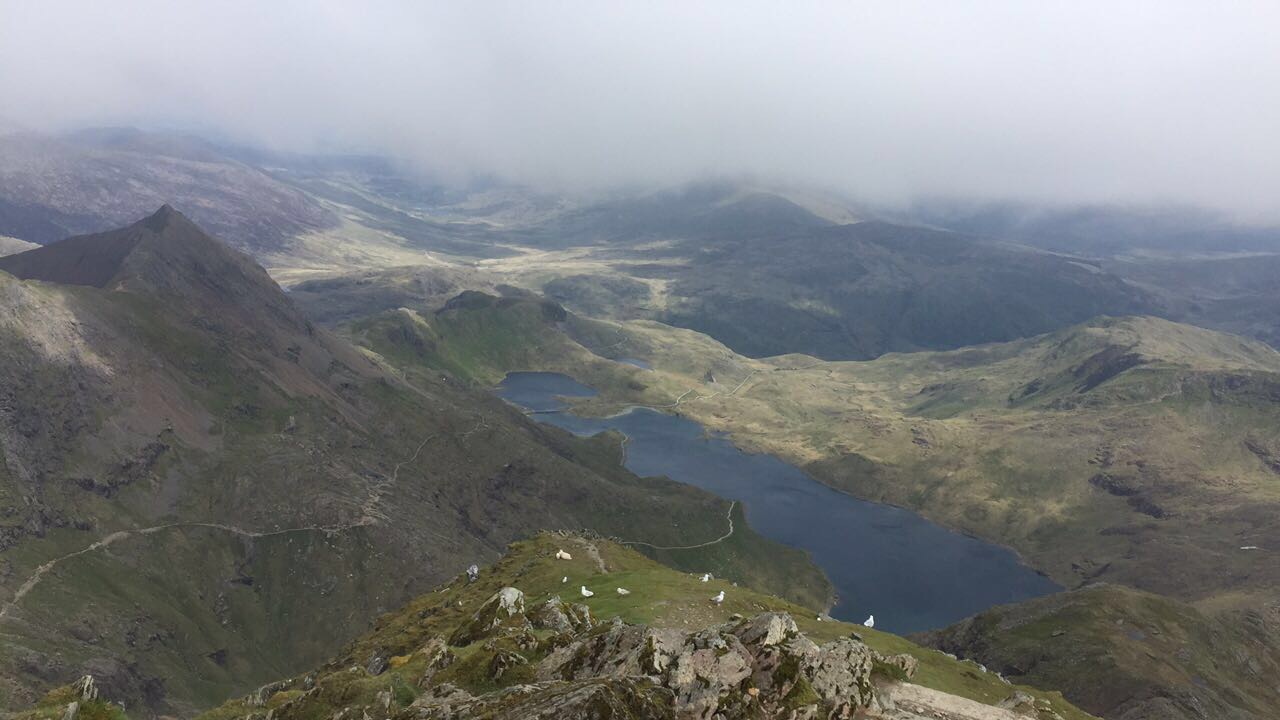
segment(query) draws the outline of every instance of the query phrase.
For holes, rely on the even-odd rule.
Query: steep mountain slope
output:
[[[252,260],[219,244],[170,207],[125,229],[69,240],[4,259],[0,265],[0,573],[0,706],[29,704],[41,690],[89,671],[112,696],[151,712],[187,714],[255,684],[312,666],[381,613],[473,562],[497,556],[509,541],[545,528],[586,528],[661,545],[689,545],[722,535],[728,503],[666,480],[635,478],[620,467],[616,437],[581,441],[529,422],[515,410],[440,373],[405,380],[374,357],[311,325]],[[747,529],[688,561],[733,575],[745,557],[760,558],[792,580],[793,595],[820,606],[828,593],[823,577],[799,554],[763,541]]]
[[[42,244],[53,242],[73,234],[103,231],[133,221],[168,200],[187,208],[198,223],[240,249],[262,253],[279,249],[290,237],[336,225],[339,219],[309,196],[275,180],[259,170],[231,158],[209,144],[194,138],[111,128],[58,137],[27,133],[0,136],[0,234]]]
[[[1280,353],[1254,341],[1148,317],[1099,320],[1040,337],[943,353],[890,354],[870,362],[832,363],[794,354],[760,361],[739,356],[705,336],[644,321],[618,325],[574,317],[545,318],[536,299],[506,298],[428,314],[402,310],[350,325],[352,336],[399,363],[444,367],[464,365],[475,382],[490,384],[509,370],[561,371],[601,391],[595,398],[571,400],[577,412],[603,415],[636,405],[687,415],[746,449],[777,454],[809,470],[816,478],[858,496],[911,507],[938,521],[1015,547],[1034,565],[1070,588],[1102,580],[1129,585],[1193,604],[1157,597],[1135,606],[1134,622],[1155,623],[1165,607],[1188,630],[1200,619],[1222,632],[1187,632],[1182,650],[1172,654],[1123,640],[1125,652],[1157,652],[1161,663],[1135,663],[1119,673],[1087,675],[1089,681],[1067,682],[1082,654],[1105,655],[1113,641],[1098,613],[1082,619],[1068,652],[1047,654],[1036,671],[1020,666],[1031,682],[1080,692],[1072,697],[1109,717],[1126,717],[1117,697],[1157,713],[1162,697],[1204,696],[1240,709],[1238,717],[1267,717],[1257,710],[1274,691],[1264,667],[1280,654],[1280,619],[1273,608],[1280,572],[1274,553],[1280,545],[1280,435]],[[1034,648],[998,634],[970,636],[953,646],[994,662],[1004,648]],[[1206,673],[1201,666],[1246,635],[1257,640],[1232,666],[1247,670]],[[1059,606],[1047,600],[1009,610],[1043,635],[1039,615]],[[639,358],[648,369],[607,358]],[[1187,682],[1206,684],[1194,693]]]
[[[673,298],[657,320],[709,334],[743,355],[762,356],[799,352],[829,359],[866,359],[888,352],[954,348],[979,343],[1017,339],[1053,330],[1102,314],[1143,313],[1153,306],[1143,292],[1083,261],[1022,248],[986,244],[967,236],[877,222],[866,222],[798,234],[727,242],[707,247],[686,246],[690,262],[670,272],[666,292]]]
[[[733,718],[838,717],[967,720],[1087,718],[1056,694],[1014,689],[993,674],[875,630],[832,621],[821,622],[803,609],[757,592],[672,571],[613,543],[579,535],[545,534],[513,546],[509,553],[470,584],[463,576],[379,619],[375,629],[314,672],[271,684],[201,716],[205,720],[246,717],[325,718],[370,714],[401,718],[637,718],[714,717]],[[1020,714],[992,706],[1007,700],[1022,705]],[[723,605],[712,604],[707,598],[719,588],[727,591]],[[579,597],[578,585],[596,589],[593,597]],[[569,551],[571,560],[556,559],[560,551]],[[883,707],[897,697],[896,711]]]
[[[1078,705],[1104,717],[1125,720],[1225,720],[1271,717],[1280,705],[1280,688],[1271,681],[1280,675],[1276,616],[1280,611],[1278,603],[1228,623],[1177,601],[1113,585],[1092,585],[1079,590],[990,610],[949,628],[921,636],[920,640],[948,652],[983,663],[989,668],[1035,686],[1059,688]]]

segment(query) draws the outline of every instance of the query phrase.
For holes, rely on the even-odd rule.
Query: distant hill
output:
[[[1154,293],[1128,282],[1093,261],[958,233],[857,218],[849,209],[837,210],[810,197],[736,183],[703,183],[661,192],[607,199],[566,210],[521,227],[489,229],[488,241],[526,252],[464,268],[471,277],[458,287],[486,290],[503,283],[538,290],[578,312],[624,320],[647,318],[709,334],[742,354],[759,357],[798,351],[827,359],[867,359],[889,352],[955,348],[977,343],[1011,340],[1054,330],[1098,316],[1157,312],[1161,306]],[[306,288],[316,312],[329,321],[353,318],[350,312],[337,319],[325,308],[332,305],[370,313],[412,303],[412,293],[405,294],[405,270],[365,272],[349,282],[330,280]],[[442,274],[430,267],[422,275]]]
[[[1280,676],[1280,637],[1272,619],[1280,607],[1249,612],[1225,622],[1184,603],[1114,585],[1097,584],[1070,592],[989,610],[948,628],[921,635],[915,639],[939,649],[984,664],[988,669],[1039,687],[1056,687],[1081,707],[1107,718],[1165,720],[1236,720],[1272,717],[1280,702],[1280,688],[1268,680]]]
[[[931,200],[917,203],[905,214],[913,220],[952,230],[1059,251],[1097,256],[1111,256],[1144,249],[1167,252],[1280,252],[1280,227],[1240,222],[1224,214],[1202,208],[1172,205],[1162,206],[1089,205],[1071,206],[1036,205],[1032,203]]]
[[[665,479],[639,479],[620,467],[618,437],[581,440],[530,422],[506,404],[439,372],[406,378],[383,361],[312,325],[254,261],[209,236],[169,206],[124,229],[71,239],[1,259],[0,270],[0,508],[0,707],[14,709],[35,701],[43,690],[92,673],[105,693],[146,714],[190,715],[231,695],[318,664],[379,615],[473,563],[495,558],[509,542],[547,528],[582,528],[663,545],[692,544],[721,533],[728,503]],[[830,593],[825,579],[801,554],[763,540],[744,527],[729,541],[679,559],[744,582],[757,582],[820,608]]]
[[[1155,306],[1148,294],[1088,262],[1029,249],[984,243],[970,236],[878,222],[864,222],[790,235],[728,240],[704,246],[690,240],[680,246],[689,262],[670,269],[638,270],[638,274],[667,278],[668,307],[656,319],[709,334],[741,353],[756,357],[798,352],[829,359],[867,359],[889,352],[952,348],[1030,336],[1073,324],[1097,315],[1142,313]]]
[[[173,202],[190,212],[194,220],[239,249],[260,253],[279,250],[291,237],[336,225],[339,218],[308,195],[275,180],[259,170],[231,158],[208,143],[189,137],[122,129],[105,129],[58,137],[25,132],[0,136],[0,234],[44,245],[72,235],[104,231],[128,223],[166,202]]]
[[[1276,252],[1269,254],[1250,253],[1206,256],[1197,254],[1186,255],[1168,254],[1123,256],[1106,261],[1107,269],[1159,298],[1162,315],[1185,322],[1256,338],[1280,349],[1280,243]]]

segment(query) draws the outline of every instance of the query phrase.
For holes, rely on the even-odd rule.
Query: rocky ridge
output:
[[[404,707],[397,707],[398,692],[393,682],[374,696],[372,706],[347,706],[328,716],[334,719],[373,716],[421,720],[481,718],[594,718],[598,717],[719,719],[744,718],[944,718],[966,720],[1063,717],[1022,693],[1012,693],[1002,707],[993,707],[908,684],[920,662],[910,654],[883,655],[852,636],[819,645],[802,633],[789,613],[767,612],[748,618],[736,614],[726,623],[694,631],[610,621],[595,622],[587,605],[568,603],[556,596],[527,611],[524,592],[506,586],[490,597],[448,640],[435,636],[408,657],[371,657],[366,667],[350,666],[347,673],[380,676],[393,664],[403,666],[415,655],[426,662],[415,684],[422,693]],[[244,720],[314,717],[312,699],[328,689],[309,675],[295,680],[266,686],[243,699]],[[459,662],[458,651],[478,643],[480,682],[501,683],[505,676],[519,681],[485,692],[471,692],[443,679],[442,671]]]
[[[883,652],[885,634],[828,620],[816,623],[761,601],[762,597],[734,587],[734,610],[752,607],[762,611],[709,616],[684,607],[662,615],[661,610],[683,602],[644,583],[656,578],[667,590],[686,583],[700,599],[708,585],[662,568],[646,579],[631,562],[629,551],[576,535],[546,535],[515,545],[508,556],[473,582],[462,577],[383,619],[344,655],[312,673],[270,684],[205,714],[200,720],[290,720],[294,718],[432,720],[479,718],[617,718],[689,720],[875,718],[890,720],[1057,720],[1087,717],[1069,706],[1004,684],[990,704],[925,685],[940,684],[939,662],[952,674],[970,666],[917,647],[917,652]],[[579,574],[585,563],[553,560],[558,542],[573,547],[599,542],[608,569],[589,576]],[[567,599],[566,591],[581,582],[601,590],[590,597]],[[633,591],[615,596],[603,587],[624,576]],[[651,614],[648,622],[629,621],[638,614]],[[503,582],[517,579],[529,592]],[[897,640],[893,647],[915,647]]]

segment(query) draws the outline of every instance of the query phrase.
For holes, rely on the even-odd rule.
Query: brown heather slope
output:
[[[439,373],[406,382],[375,358],[309,323],[255,263],[204,234],[181,214],[167,208],[128,228],[6,258],[4,267],[36,279],[0,275],[0,709],[26,706],[47,689],[89,672],[137,715],[190,714],[253,686],[312,667],[363,629],[368,621],[474,562],[496,558],[509,542],[546,528],[593,528],[609,534],[666,545],[692,544],[722,535],[728,503],[663,479],[639,479],[620,468],[616,438],[582,441],[534,424],[498,400]],[[756,580],[744,558],[761,558],[794,588],[793,597],[820,607],[828,594],[824,578],[800,555],[742,530],[710,552],[685,559],[743,581]]]

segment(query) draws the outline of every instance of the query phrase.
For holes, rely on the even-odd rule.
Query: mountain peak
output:
[[[0,269],[22,279],[165,296],[168,303],[178,298],[191,308],[224,316],[235,307],[245,316],[275,317],[296,328],[306,324],[270,276],[251,259],[210,236],[168,203],[151,215],[126,227],[96,234],[76,236],[15,255],[0,258]]]
[[[48,245],[3,258],[0,268],[22,279],[104,288],[115,285],[121,280],[130,259],[139,247],[154,244],[168,249],[160,255],[171,255],[178,247],[184,252],[235,254],[231,250],[222,246],[169,204],[164,204],[155,213],[129,226],[104,232],[70,237]]]
[[[157,233],[162,232],[173,223],[180,221],[190,222],[188,219],[166,202],[154,213],[150,216],[137,223]]]

